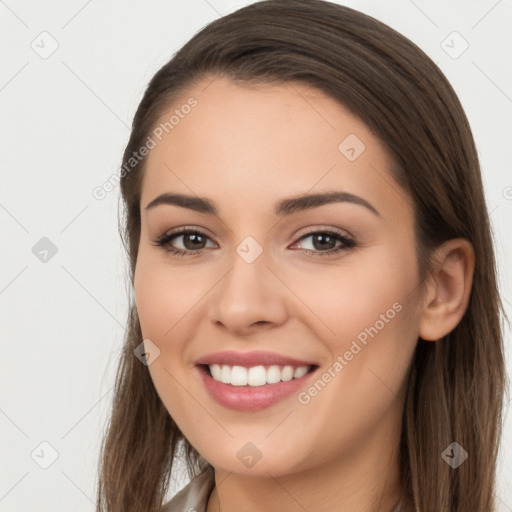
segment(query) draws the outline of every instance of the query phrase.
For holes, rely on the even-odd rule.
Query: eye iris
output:
[[[335,244],[335,240],[332,236],[323,234],[318,234],[313,236],[313,246],[317,249],[329,249],[334,248]],[[331,244],[333,246],[331,247],[327,247],[324,242],[326,241],[327,239],[327,245]],[[319,246],[317,246],[317,242],[321,242]]]
[[[192,249],[203,248],[198,246],[204,244],[204,240],[202,235],[198,234],[191,233],[183,235],[184,245],[187,249],[194,250]],[[187,241],[192,241],[192,245],[190,247],[187,243]],[[193,244],[199,244],[199,245],[195,245]]]

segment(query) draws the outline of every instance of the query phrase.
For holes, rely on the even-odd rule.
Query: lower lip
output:
[[[255,411],[264,409],[282,400],[299,391],[304,385],[307,380],[315,373],[318,368],[314,369],[302,377],[288,381],[274,384],[268,384],[260,386],[234,386],[214,380],[207,372],[205,368],[198,366],[197,369],[210,396],[220,404],[228,408],[243,411]]]

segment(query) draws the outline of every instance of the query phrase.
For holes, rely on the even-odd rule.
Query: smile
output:
[[[238,364],[222,364],[218,363],[200,364],[196,363],[195,368],[209,397],[222,406],[232,410],[252,412],[264,409],[297,394],[306,387],[319,366],[315,364],[271,364],[247,366],[242,366]]]
[[[280,382],[285,382],[303,377],[311,370],[311,366],[300,366],[295,368],[289,365],[283,366],[273,365],[266,367],[262,365],[249,367],[213,364],[207,366],[211,376],[215,381],[234,386],[244,386],[257,387],[269,384],[276,384]]]

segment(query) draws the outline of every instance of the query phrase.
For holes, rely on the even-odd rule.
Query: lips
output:
[[[194,362],[200,379],[203,383],[209,396],[222,406],[238,411],[253,412],[269,407],[298,393],[303,386],[312,379],[319,366],[311,361],[294,358],[276,353],[260,351],[246,352],[225,351],[205,355]],[[265,372],[267,383],[262,379]],[[222,367],[222,375],[218,373]],[[254,371],[258,375],[251,375]],[[243,377],[244,382],[239,381]]]
[[[298,367],[303,366],[318,366],[317,362],[298,359],[272,352],[264,351],[241,352],[231,351],[223,351],[206,355],[195,361],[195,365],[208,365],[217,364],[222,365],[250,367],[259,366],[269,366],[273,365]]]

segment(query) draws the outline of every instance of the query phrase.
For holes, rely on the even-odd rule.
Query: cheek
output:
[[[191,310],[204,293],[196,280],[192,279],[183,272],[172,271],[164,265],[143,256],[138,259],[134,280],[135,297],[143,338],[149,339],[159,347],[161,353],[148,368],[158,394],[164,405],[180,428],[188,433],[196,430],[190,425],[191,418],[201,417],[201,410],[194,410],[195,414],[190,414],[190,397],[183,387],[187,377],[187,367],[183,363],[184,355],[190,324],[187,324]]]
[[[386,387],[397,390],[402,386],[418,337],[417,325],[419,321],[416,295],[414,291],[417,284],[417,270],[413,250],[402,247],[393,250],[376,248],[368,258],[358,258],[357,263],[328,268],[304,279],[305,273],[301,271],[302,281],[295,275],[293,288],[299,297],[307,298],[307,305],[314,314],[310,326],[330,353],[326,362],[329,367],[341,355],[343,368],[337,375],[333,390],[339,386],[354,389],[352,406],[356,407],[359,400],[368,400],[372,397],[386,398],[376,393],[381,387],[385,395]],[[339,398],[333,395],[332,399],[335,403]]]
[[[134,281],[135,295],[143,336],[162,340],[172,335],[176,324],[196,307],[208,289],[208,279],[200,279],[192,269],[172,269],[164,264],[149,260],[140,259],[137,264]]]
[[[172,296],[169,292],[169,287],[165,279],[161,274],[157,277],[157,272],[142,262],[138,262],[134,281],[135,297],[139,319],[143,336],[153,340],[161,337],[171,326],[171,316],[174,309],[174,304],[168,302]],[[164,314],[165,310],[169,314]]]
[[[307,417],[312,429],[324,433],[324,451],[329,451],[329,443],[348,443],[363,436],[383,419],[389,410],[398,411],[401,405],[401,396],[417,339],[417,313],[410,293],[415,274],[414,265],[403,265],[400,273],[397,267],[382,265],[389,271],[342,272],[337,280],[331,280],[336,286],[331,286],[326,293],[321,293],[326,283],[320,277],[310,283],[309,305],[315,304],[317,308],[315,312],[322,321],[315,321],[317,337],[321,339],[331,354],[323,373],[318,376],[327,384],[314,384],[301,395],[302,404],[306,404],[301,412]]]
[[[312,273],[301,270],[293,274],[289,272],[285,278],[296,295],[302,299],[312,314],[311,321],[317,326],[315,330],[320,338],[343,344],[343,340],[348,341],[376,323],[382,329],[382,322],[389,324],[386,320],[396,320],[409,302],[409,293],[414,287],[415,271],[413,265],[403,263],[400,268],[384,260],[373,259],[370,265],[355,265],[325,268],[320,272]]]

